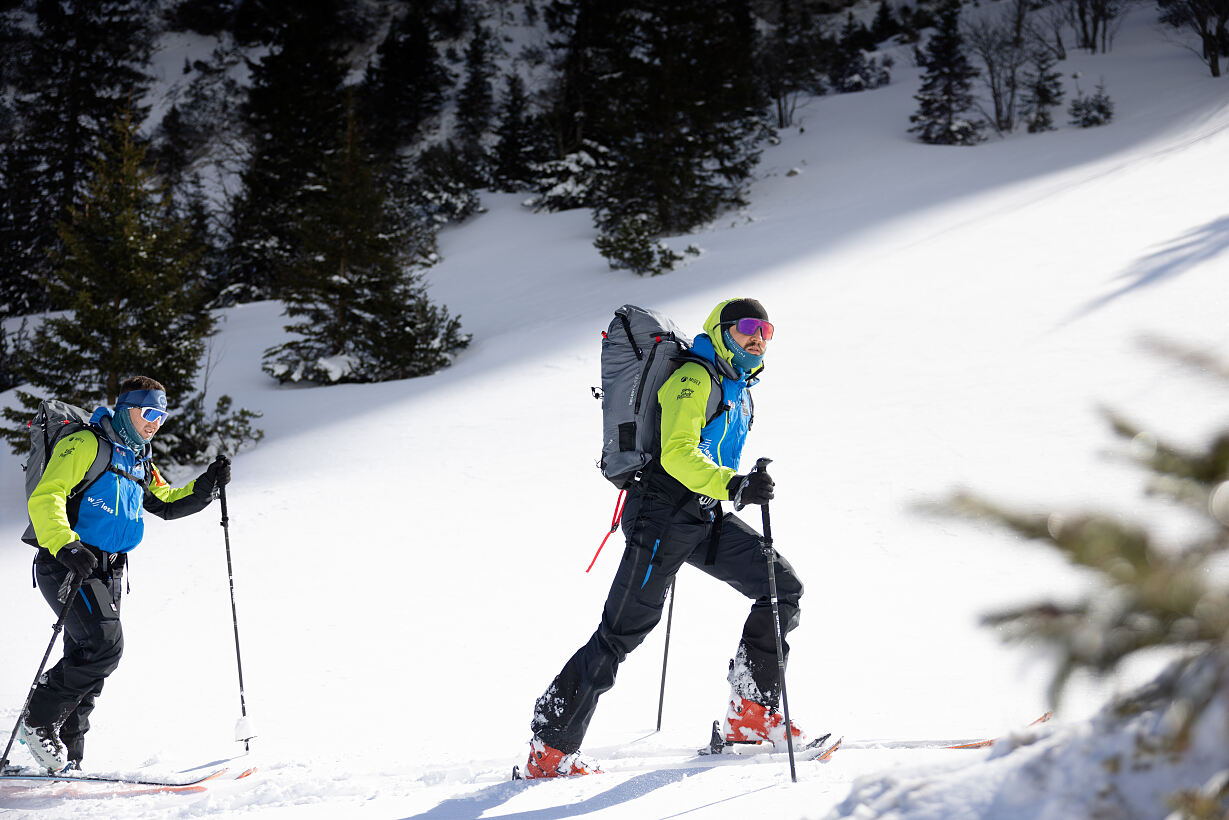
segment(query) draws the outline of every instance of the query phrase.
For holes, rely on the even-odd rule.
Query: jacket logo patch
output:
[[[103,499],[91,497],[87,497],[86,499],[91,506],[99,508],[108,513],[113,515],[117,513],[115,510],[107,505]]]
[[[678,395],[676,398],[678,400],[686,399],[691,397],[694,395],[694,391],[690,388],[684,388]]]

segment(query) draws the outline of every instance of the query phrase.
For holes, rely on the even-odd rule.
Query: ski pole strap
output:
[[[620,523],[624,505],[626,500],[626,490],[620,490],[617,497],[610,530],[602,540],[589,565],[584,572],[588,573],[592,568],[605,544],[609,538],[618,528]]]

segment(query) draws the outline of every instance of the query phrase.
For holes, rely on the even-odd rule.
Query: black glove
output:
[[[224,455],[220,455],[215,461],[211,463],[203,474],[197,478],[194,488],[194,492],[211,498],[216,495],[215,490],[228,484],[231,478],[230,465],[230,459]]]
[[[761,470],[745,475],[735,475],[726,486],[737,510],[749,504],[763,505],[773,500],[775,483],[766,471]]]
[[[65,545],[53,556],[74,575],[82,579],[89,577],[98,564],[98,559],[79,541],[74,541]]]

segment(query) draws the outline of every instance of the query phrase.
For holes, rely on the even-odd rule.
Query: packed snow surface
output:
[[[1090,777],[1105,755],[1087,721],[1109,697],[1154,676],[1162,661],[1133,664],[1108,681],[1077,679],[1055,720],[988,751],[883,748],[872,740],[978,739],[1019,730],[1044,712],[1053,660],[1037,647],[1008,647],[978,621],[987,612],[1047,596],[1076,597],[1092,583],[1046,549],[985,526],[922,512],[960,486],[1026,509],[1106,509],[1167,522],[1165,505],[1148,499],[1097,410],[1108,405],[1176,440],[1197,444],[1225,421],[1225,388],[1146,351],[1140,339],[1157,336],[1222,356],[1229,347],[1229,211],[1225,197],[1229,88],[1161,28],[1149,6],[1134,7],[1108,55],[1074,54],[1060,66],[1070,99],[1078,70],[1085,93],[1102,77],[1116,110],[1110,126],[993,138],[974,149],[923,146],[906,133],[919,75],[902,51],[889,87],[811,100],[763,156],[746,207],[670,244],[702,249],[684,268],[652,279],[606,269],[587,213],[531,214],[514,195],[484,195],[486,212],[444,232],[430,294],[460,316],[475,340],[450,369],[424,379],[360,386],[280,388],[260,370],[261,352],[283,339],[281,305],[263,302],[221,311],[208,390],[263,412],[264,442],[237,457],[229,493],[230,535],[247,710],[257,733],[248,756],[232,738],[240,707],[227,568],[217,506],[181,522],[149,521],[145,542],[133,553],[124,610],[126,656],[99,699],[84,761],[90,771],[180,772],[220,761],[258,774],[195,794],[91,797],[88,790],[0,783],[0,815],[48,818],[209,816],[447,818],[889,817],[894,818],[1069,818],[1055,794]],[[725,671],[749,602],[689,568],[678,576],[662,729],[655,733],[664,630],[660,627],[626,663],[595,717],[584,748],[607,772],[571,781],[508,783],[513,764],[524,764],[533,701],[594,628],[622,547],[616,534],[590,574],[583,572],[608,525],[616,494],[596,471],[601,413],[588,388],[598,382],[599,334],[619,304],[654,306],[694,331],[721,298],[758,297],[776,323],[746,456],[774,458],[773,538],[808,585],[788,675],[791,713],[810,733],[835,732],[850,744],[826,764],[802,763],[792,784],[784,755],[757,762],[691,758],[725,707]],[[51,634],[52,615],[30,582],[18,457],[0,454],[0,618],[6,626],[0,675],[0,719],[12,725]],[[1026,776],[1040,754],[1060,757],[1066,785]],[[1151,783],[1132,799],[1165,792]]]

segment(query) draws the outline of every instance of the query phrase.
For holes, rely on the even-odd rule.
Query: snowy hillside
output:
[[[248,712],[258,732],[249,757],[230,738],[240,710],[225,555],[216,505],[190,520],[148,522],[145,542],[133,553],[124,610],[127,654],[98,701],[84,764],[92,771],[178,772],[222,760],[259,774],[199,793],[92,799],[88,791],[0,783],[0,814],[42,817],[508,817],[1057,818],[1089,816],[1073,795],[1105,775],[1087,721],[1110,696],[1152,678],[1164,660],[1134,666],[1112,681],[1078,680],[1036,744],[972,751],[877,748],[873,740],[986,738],[1023,727],[1048,709],[1043,690],[1053,666],[1044,653],[1005,647],[978,619],[998,607],[1082,591],[1089,581],[1042,548],[982,526],[924,515],[916,508],[961,486],[1019,506],[1111,509],[1181,527],[1162,503],[1143,499],[1138,472],[1114,456],[1097,406],[1115,406],[1179,439],[1197,441],[1225,423],[1225,390],[1142,350],[1141,336],[1161,336],[1222,356],[1229,350],[1225,157],[1229,155],[1229,86],[1159,30],[1150,5],[1132,10],[1109,55],[1074,55],[1061,65],[1069,89],[1078,70],[1085,91],[1103,77],[1116,115],[1107,128],[1016,135],[972,148],[925,147],[905,133],[919,77],[903,56],[887,88],[809,101],[796,127],[765,153],[746,208],[671,244],[703,249],[684,269],[652,279],[611,271],[596,252],[588,213],[530,214],[513,195],[484,196],[487,212],[443,233],[430,296],[458,314],[475,341],[450,369],[423,380],[314,389],[280,389],[260,371],[260,353],[282,339],[279,304],[252,304],[222,311],[209,390],[263,411],[264,442],[237,458],[229,491],[230,533]],[[695,571],[679,574],[662,730],[654,734],[664,628],[628,659],[599,708],[584,749],[607,773],[564,782],[506,783],[513,764],[524,764],[533,701],[594,627],[622,546],[613,538],[589,575],[583,571],[608,527],[615,494],[595,469],[601,412],[588,390],[598,379],[599,333],[620,303],[660,308],[693,332],[720,298],[759,298],[776,324],[746,456],[774,458],[774,540],[808,585],[788,675],[791,713],[809,732],[843,734],[849,745],[826,764],[802,764],[792,785],[786,761],[683,764],[725,708],[725,673],[748,603]],[[0,677],[0,725],[9,730],[47,643],[53,617],[29,582],[19,459],[0,453],[0,618],[6,626]],[[1223,734],[1208,734],[1184,782],[1141,785],[1113,817],[1164,817],[1161,787],[1196,786],[1228,763]]]

